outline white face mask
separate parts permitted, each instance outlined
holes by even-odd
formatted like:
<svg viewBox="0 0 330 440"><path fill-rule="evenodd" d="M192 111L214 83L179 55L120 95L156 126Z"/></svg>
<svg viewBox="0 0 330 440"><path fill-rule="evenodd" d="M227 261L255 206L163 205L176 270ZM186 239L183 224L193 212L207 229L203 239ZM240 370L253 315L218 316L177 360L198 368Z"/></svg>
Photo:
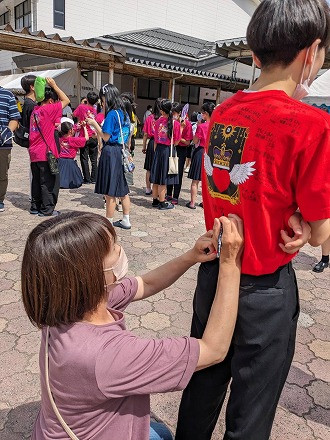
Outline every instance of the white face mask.
<svg viewBox="0 0 330 440"><path fill-rule="evenodd" d="M124 279L128 272L128 261L127 256L123 248L121 246L120 249L120 254L118 259L116 263L110 268L104 269L104 273L105 272L112 270L117 281Z"/></svg>
<svg viewBox="0 0 330 440"><path fill-rule="evenodd" d="M308 78L303 82L303 78L306 66L308 56L310 48L307 51L301 76L300 82L297 86L292 96L292 98L293 98L300 101L310 93L311 77L315 62L318 50L318 46L317 45L314 55L313 60Z"/></svg>

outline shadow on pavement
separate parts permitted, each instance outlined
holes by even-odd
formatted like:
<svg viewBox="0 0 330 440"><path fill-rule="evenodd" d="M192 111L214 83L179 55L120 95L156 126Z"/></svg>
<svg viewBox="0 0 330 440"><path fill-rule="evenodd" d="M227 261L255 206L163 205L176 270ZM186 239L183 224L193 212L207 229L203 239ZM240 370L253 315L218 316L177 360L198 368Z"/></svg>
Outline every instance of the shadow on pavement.
<svg viewBox="0 0 330 440"><path fill-rule="evenodd" d="M6 193L6 199L11 202L13 206L24 211L28 211L30 208L30 204L29 197L30 196L25 193L17 192L12 192L10 191Z"/></svg>
<svg viewBox="0 0 330 440"><path fill-rule="evenodd" d="M30 439L34 424L40 409L40 401L20 405L10 410L6 417L7 410L0 411L0 419L6 418L6 421L2 430L0 430L0 438L4 440L8 439L13 440L17 440Z"/></svg>

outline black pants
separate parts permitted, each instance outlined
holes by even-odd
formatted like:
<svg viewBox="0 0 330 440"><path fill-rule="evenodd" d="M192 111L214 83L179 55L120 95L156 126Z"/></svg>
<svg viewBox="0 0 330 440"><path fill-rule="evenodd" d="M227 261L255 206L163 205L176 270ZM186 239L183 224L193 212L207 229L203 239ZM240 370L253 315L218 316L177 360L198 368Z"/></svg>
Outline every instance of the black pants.
<svg viewBox="0 0 330 440"><path fill-rule="evenodd" d="M184 168L187 155L187 147L177 146L176 149L179 160L178 162L179 164L178 166L179 170L179 183L175 185L167 185L167 195L172 197L173 195L173 198L178 199L181 191ZM173 193L173 189L174 187L174 191Z"/></svg>
<svg viewBox="0 0 330 440"><path fill-rule="evenodd" d="M232 379L230 395L226 413L226 425L225 440L268 440L270 435L277 404L291 364L294 352L297 321L299 313L298 289L292 265L288 264L279 269L273 274L256 277L242 274L241 281L238 317L230 350L225 360L221 363L195 373L183 394L179 412L176 440L210 440L225 397L230 378ZM194 299L194 311L191 332L191 336L202 338L216 289L218 272L218 260L200 266L197 286Z"/></svg>
<svg viewBox="0 0 330 440"><path fill-rule="evenodd" d="M97 167L98 145L98 141L94 138L90 138L86 143L85 147L80 149L80 160L83 174L84 182L96 182ZM89 167L89 158L91 162L91 174Z"/></svg>
<svg viewBox="0 0 330 440"><path fill-rule="evenodd" d="M45 215L51 215L53 212L57 203L60 184L60 176L51 174L47 160L40 162L32 162L31 165L32 178L31 193L31 210L36 210Z"/></svg>

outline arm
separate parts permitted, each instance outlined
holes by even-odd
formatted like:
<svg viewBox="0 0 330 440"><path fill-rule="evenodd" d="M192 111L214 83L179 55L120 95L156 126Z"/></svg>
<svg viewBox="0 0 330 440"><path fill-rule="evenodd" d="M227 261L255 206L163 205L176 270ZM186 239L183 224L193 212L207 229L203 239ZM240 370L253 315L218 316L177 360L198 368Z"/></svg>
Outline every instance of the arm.
<svg viewBox="0 0 330 440"><path fill-rule="evenodd" d="M322 245L328 238L330 234L330 219L326 219L317 221L311 222L309 222L311 229L311 236L309 240L309 244L314 247L316 247Z"/></svg>
<svg viewBox="0 0 330 440"><path fill-rule="evenodd" d="M89 135L88 133L86 124L84 124L83 127L84 131L84 135L87 142L89 139Z"/></svg>
<svg viewBox="0 0 330 440"><path fill-rule="evenodd" d="M147 145L148 134L145 132L143 136L143 144L142 153L144 153L145 155L147 148L146 143Z"/></svg>
<svg viewBox="0 0 330 440"><path fill-rule="evenodd" d="M191 267L198 262L212 261L216 258L215 249L212 240L212 231L209 231L198 240L193 248L181 256L172 260L140 277L137 277L138 281L138 289L133 301L135 301L147 298L165 289L170 286L176 281ZM207 253L204 252L208 249Z"/></svg>
<svg viewBox="0 0 330 440"><path fill-rule="evenodd" d="M100 126L95 119L87 118L86 117L86 122L95 129L98 137L99 137L106 142L110 139L110 134L103 132L102 128Z"/></svg>
<svg viewBox="0 0 330 440"><path fill-rule="evenodd" d="M48 85L53 88L53 90L57 93L58 97L62 104L62 108L66 107L70 102L70 100L67 96L57 85L54 79L52 78L46 78Z"/></svg>
<svg viewBox="0 0 330 440"><path fill-rule="evenodd" d="M13 133L17 128L18 126L18 120L11 120L10 122L9 120L8 127Z"/></svg>
<svg viewBox="0 0 330 440"><path fill-rule="evenodd" d="M216 293L208 320L202 339L199 340L200 348L200 354L196 370L202 369L223 361L227 354L232 338L236 322L238 306L241 262L241 250L243 242L243 225L242 220L233 215L228 219L222 216L220 220L223 226L223 234L218 281ZM220 224L218 219L215 220L214 235L216 238L220 229Z"/></svg>

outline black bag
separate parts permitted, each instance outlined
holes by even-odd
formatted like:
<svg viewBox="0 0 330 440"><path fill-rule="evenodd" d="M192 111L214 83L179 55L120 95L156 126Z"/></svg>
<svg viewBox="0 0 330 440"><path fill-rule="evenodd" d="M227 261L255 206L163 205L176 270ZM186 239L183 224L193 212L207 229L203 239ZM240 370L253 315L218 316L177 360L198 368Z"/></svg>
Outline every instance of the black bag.
<svg viewBox="0 0 330 440"><path fill-rule="evenodd" d="M14 135L14 139L15 143L22 147L27 148L29 147L29 131L23 125L19 124L18 128L15 131Z"/></svg>
<svg viewBox="0 0 330 440"><path fill-rule="evenodd" d="M47 149L46 155L51 174L56 175L60 173L59 169L58 160L55 156L51 150L44 137L41 130L37 119L35 114L33 114L39 132L43 140L46 145Z"/></svg>

